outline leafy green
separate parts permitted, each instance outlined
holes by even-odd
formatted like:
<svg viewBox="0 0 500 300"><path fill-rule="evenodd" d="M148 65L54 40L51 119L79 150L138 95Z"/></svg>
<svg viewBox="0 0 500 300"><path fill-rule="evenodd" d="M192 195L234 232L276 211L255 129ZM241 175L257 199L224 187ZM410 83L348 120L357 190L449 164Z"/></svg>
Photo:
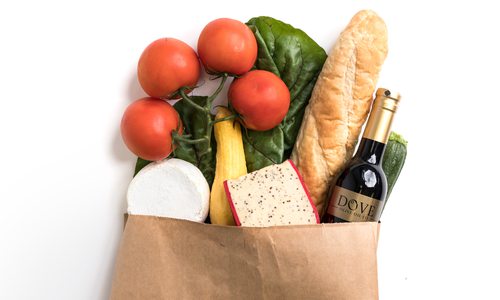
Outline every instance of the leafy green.
<svg viewBox="0 0 500 300"><path fill-rule="evenodd" d="M244 146L246 163L248 171L251 172L259 169L263 167L284 161L284 142L283 131L277 127L270 130L261 132L247 130L247 133L243 135Z"/></svg>
<svg viewBox="0 0 500 300"><path fill-rule="evenodd" d="M202 172L211 187L215 173L215 140L213 136L212 124L213 118L209 111L201 111L194 108L184 100L179 100L174 106L180 116L184 126L185 134L190 134L192 140L196 139L207 138L206 142L194 144L189 144L181 141L174 150L174 157L190 162L199 168ZM202 107L207 107L208 96L191 96L190 98L197 104Z"/></svg>
<svg viewBox="0 0 500 300"><path fill-rule="evenodd" d="M280 125L268 131L262 132L248 130L244 137L244 145L248 171L254 171L269 165L284 162L290 155L303 119L303 115L318 76L327 57L325 51L304 32L278 20L268 17L257 17L250 20L247 24L253 31L258 44L258 55L255 68L272 72L281 78L285 83L290 91L291 97L291 102L289 110L285 118Z"/></svg>
<svg viewBox="0 0 500 300"><path fill-rule="evenodd" d="M139 157L138 157L136 162L134 176L137 175L138 172L150 163L151 163L151 161L145 160Z"/></svg>

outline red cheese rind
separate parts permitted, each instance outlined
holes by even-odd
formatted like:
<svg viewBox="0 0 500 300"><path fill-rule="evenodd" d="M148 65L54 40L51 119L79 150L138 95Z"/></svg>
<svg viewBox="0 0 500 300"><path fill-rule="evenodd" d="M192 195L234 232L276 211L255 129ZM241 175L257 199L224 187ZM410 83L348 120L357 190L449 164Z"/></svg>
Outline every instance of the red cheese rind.
<svg viewBox="0 0 500 300"><path fill-rule="evenodd" d="M223 183L225 191L233 216L235 223L237 226L241 226L241 223L238 217L235 206L234 205L230 190L229 190L227 181L226 179Z"/></svg>

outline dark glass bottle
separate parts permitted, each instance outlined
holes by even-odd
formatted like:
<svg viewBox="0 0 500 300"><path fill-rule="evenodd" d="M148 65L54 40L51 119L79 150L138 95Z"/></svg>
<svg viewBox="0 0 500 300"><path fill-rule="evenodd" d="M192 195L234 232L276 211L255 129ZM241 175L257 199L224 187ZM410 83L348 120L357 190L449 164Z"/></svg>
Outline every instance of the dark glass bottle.
<svg viewBox="0 0 500 300"><path fill-rule="evenodd" d="M334 184L330 189L331 193L327 210L321 222L325 223L379 221L387 193L387 180L382 168L382 160L389 134L392 121L400 98L399 94L395 94L386 89L377 89L376 97L358 149L356 153Z"/></svg>

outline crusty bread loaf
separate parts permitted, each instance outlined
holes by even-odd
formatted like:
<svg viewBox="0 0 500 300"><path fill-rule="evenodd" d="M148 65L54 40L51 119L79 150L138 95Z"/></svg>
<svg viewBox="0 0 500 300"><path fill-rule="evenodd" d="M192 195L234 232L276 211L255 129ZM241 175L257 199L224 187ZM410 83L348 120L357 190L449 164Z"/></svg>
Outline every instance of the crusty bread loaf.
<svg viewBox="0 0 500 300"><path fill-rule="evenodd" d="M319 213L323 213L326 205L328 188L332 181L342 170L351 157L362 127L367 117L372 101L372 97L378 78L379 72L387 54L387 30L384 22L374 11L364 10L357 13L346 28L341 34L325 63L314 88L310 101L305 111L304 117L292 155L292 159L298 168L307 186Z"/></svg>

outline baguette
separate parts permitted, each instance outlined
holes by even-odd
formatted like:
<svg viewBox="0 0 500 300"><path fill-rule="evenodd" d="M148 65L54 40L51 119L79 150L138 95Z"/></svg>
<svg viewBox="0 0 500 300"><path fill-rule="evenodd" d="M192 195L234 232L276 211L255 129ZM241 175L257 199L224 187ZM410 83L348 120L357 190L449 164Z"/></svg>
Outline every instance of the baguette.
<svg viewBox="0 0 500 300"><path fill-rule="evenodd" d="M301 174L320 215L324 212L327 202L328 187L344 168L346 164L351 158L362 127L368 115L380 70L387 54L387 31L385 23L374 11L364 10L357 13L351 20L349 24L341 34L325 63L314 88L310 101L305 111L304 118L292 154L291 158L298 168Z"/></svg>

